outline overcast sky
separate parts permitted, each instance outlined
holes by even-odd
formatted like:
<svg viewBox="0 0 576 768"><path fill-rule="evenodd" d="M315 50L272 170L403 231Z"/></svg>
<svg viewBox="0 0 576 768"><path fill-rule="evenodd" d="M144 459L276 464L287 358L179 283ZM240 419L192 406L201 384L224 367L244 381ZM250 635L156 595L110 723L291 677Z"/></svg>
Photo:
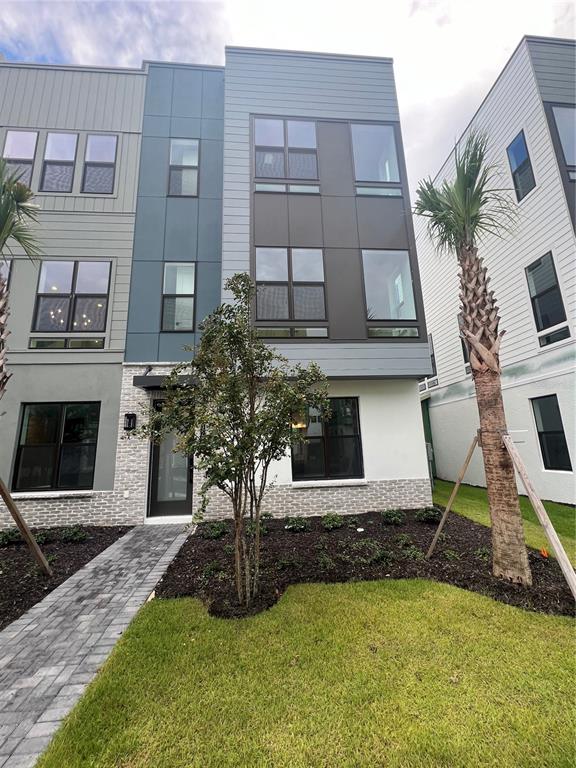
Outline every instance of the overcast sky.
<svg viewBox="0 0 576 768"><path fill-rule="evenodd" d="M436 172L523 35L576 37L575 3L562 0L343 0L142 0L134 3L121 0L0 0L0 50L8 60L140 67L142 59L222 64L224 44L308 50L393 57L411 189L420 178Z"/></svg>

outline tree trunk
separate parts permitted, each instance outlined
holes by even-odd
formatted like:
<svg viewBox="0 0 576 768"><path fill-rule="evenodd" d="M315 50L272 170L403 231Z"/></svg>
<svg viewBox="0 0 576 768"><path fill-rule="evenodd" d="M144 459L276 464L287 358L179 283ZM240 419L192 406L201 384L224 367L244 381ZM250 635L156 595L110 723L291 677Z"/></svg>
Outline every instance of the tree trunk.
<svg viewBox="0 0 576 768"><path fill-rule="evenodd" d="M481 430L481 441L492 527L493 575L529 586L532 582L528 560L513 463L502 441L502 434L507 429L502 396L500 374L489 370L484 372L477 372L474 377Z"/></svg>
<svg viewBox="0 0 576 768"><path fill-rule="evenodd" d="M502 433L507 430L501 387L499 352L503 331L499 331L500 316L494 293L488 289L489 279L486 268L475 247L461 247L458 251L458 261L460 268L460 294L461 308L459 319L461 334L467 346L475 385L481 430L481 439L492 528L493 558L493 575L526 585L531 585L531 575L524 538L523 527L513 464L502 441Z"/></svg>

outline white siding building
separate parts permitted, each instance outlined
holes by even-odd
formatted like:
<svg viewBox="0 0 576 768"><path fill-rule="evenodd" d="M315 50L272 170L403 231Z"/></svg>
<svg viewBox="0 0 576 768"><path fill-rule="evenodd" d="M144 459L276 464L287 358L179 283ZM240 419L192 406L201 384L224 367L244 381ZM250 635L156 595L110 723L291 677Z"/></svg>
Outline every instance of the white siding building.
<svg viewBox="0 0 576 768"><path fill-rule="evenodd" d="M508 424L540 497L570 503L575 502L575 372L576 242L574 226L574 190L576 183L576 42L528 37L523 39L459 140L463 143L472 130L489 134L489 162L499 169L501 186L514 190L519 218L513 232L501 240L490 236L480 246L501 311L501 328L506 329L501 352L504 398ZM424 408L429 415L437 476L454 481L479 423L472 379L465 361L458 328L459 292L455 257L439 257L427 233L425 218L415 222L426 318L434 349L436 375L420 384ZM476 451L465 480L476 485L485 485L481 453ZM453 152L436 175L437 183L453 174L454 158Z"/></svg>

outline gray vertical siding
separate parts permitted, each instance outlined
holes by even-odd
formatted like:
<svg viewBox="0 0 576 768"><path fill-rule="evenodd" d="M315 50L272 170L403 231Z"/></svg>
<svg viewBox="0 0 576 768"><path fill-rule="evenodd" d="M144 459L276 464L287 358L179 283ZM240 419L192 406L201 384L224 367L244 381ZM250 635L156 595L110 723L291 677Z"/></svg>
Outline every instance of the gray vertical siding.
<svg viewBox="0 0 576 768"><path fill-rule="evenodd" d="M547 40L535 38L527 38L527 44L537 84L543 101L559 103L576 104L576 41L570 40Z"/></svg>
<svg viewBox="0 0 576 768"><path fill-rule="evenodd" d="M125 360L133 362L176 362L189 356L182 347L195 344L197 333L164 333L160 332L163 271L164 261L196 262L196 288L195 311L196 326L220 301L221 234L222 228L222 167L223 149L224 73L221 68L150 64L145 99L132 276ZM170 142L171 137L200 139L198 198L167 197L168 185Z"/></svg>

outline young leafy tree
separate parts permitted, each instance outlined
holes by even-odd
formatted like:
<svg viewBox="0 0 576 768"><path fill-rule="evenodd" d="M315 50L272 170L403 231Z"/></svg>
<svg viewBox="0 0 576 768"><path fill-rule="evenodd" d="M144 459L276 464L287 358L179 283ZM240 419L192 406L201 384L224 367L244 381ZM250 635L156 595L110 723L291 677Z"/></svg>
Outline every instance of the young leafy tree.
<svg viewBox="0 0 576 768"><path fill-rule="evenodd" d="M142 432L157 441L171 431L177 435L177 450L194 458L194 466L205 475L201 490L201 512L206 509L210 489L219 489L230 499L235 531L235 576L237 596L240 603L248 607L258 592L260 572L260 523L262 503L268 487L269 473L272 463L284 457L296 435L291 425L296 414L307 413L309 405L328 412L327 380L316 364L289 366L288 361L257 336L251 321L251 308L255 289L247 274L238 274L228 280L225 287L232 293L235 302L221 305L203 322L201 339L193 359L174 368L165 385L165 399L160 411L151 410Z"/></svg>
<svg viewBox="0 0 576 768"><path fill-rule="evenodd" d="M504 330L500 330L500 316L494 293L489 287L490 278L478 252L478 244L486 235L501 236L510 231L515 215L515 210L507 192L495 188L496 171L486 162L487 136L471 133L462 149L455 148L455 177L436 187L429 178L418 186L415 213L429 218L429 233L439 252L455 253L458 265L460 282L460 304L459 323L461 335L467 347L474 381L481 428L482 448L491 518L494 575L527 585L531 584L531 579L513 464L501 438L507 428L501 388L500 345Z"/></svg>

